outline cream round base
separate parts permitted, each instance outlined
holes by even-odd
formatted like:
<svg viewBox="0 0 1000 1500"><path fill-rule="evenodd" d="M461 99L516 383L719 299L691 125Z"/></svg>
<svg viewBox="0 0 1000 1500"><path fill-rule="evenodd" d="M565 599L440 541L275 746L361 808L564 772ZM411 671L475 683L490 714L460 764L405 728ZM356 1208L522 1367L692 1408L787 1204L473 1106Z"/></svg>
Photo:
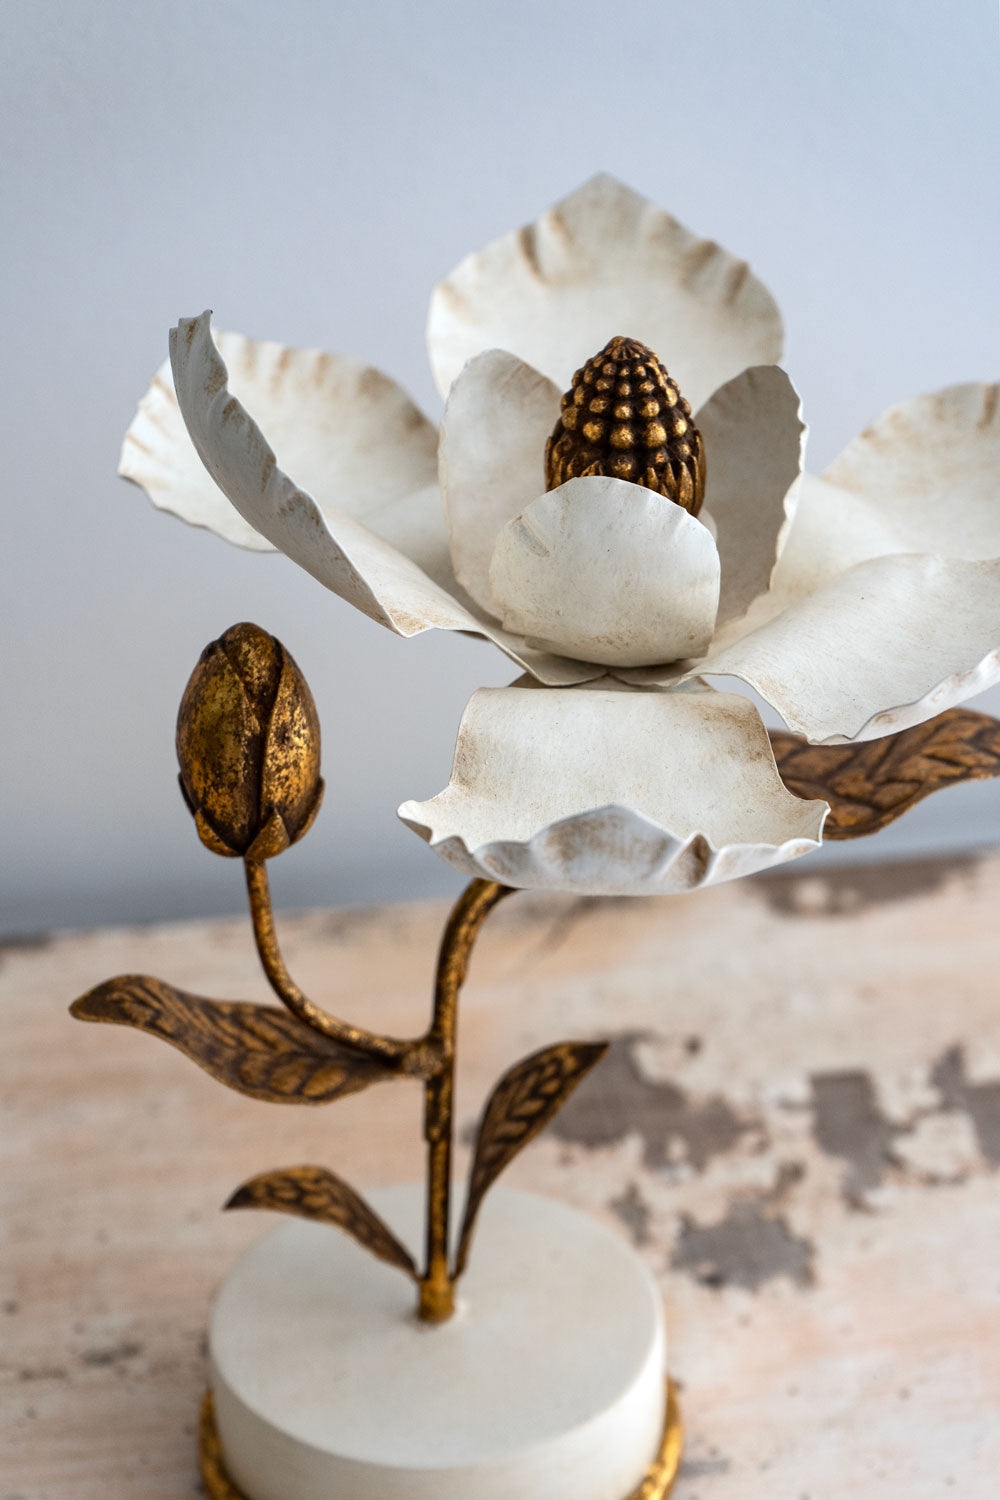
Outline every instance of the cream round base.
<svg viewBox="0 0 1000 1500"><path fill-rule="evenodd" d="M222 1286L211 1321L210 1348L215 1421L226 1472L246 1500L526 1500L622 1500L640 1485L663 1440L665 1340L658 1289L642 1263L620 1238L573 1209L532 1195L498 1189L486 1202L454 1319L435 1327L416 1319L414 1285L330 1227L290 1219L242 1255ZM373 1206L411 1247L420 1242L423 1190L407 1186L370 1194Z"/></svg>

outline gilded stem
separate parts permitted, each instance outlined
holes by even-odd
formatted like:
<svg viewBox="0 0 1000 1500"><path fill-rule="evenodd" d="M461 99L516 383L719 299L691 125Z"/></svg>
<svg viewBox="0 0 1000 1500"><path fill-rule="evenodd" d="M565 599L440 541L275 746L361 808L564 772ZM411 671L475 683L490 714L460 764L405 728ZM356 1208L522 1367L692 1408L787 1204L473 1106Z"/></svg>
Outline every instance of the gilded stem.
<svg viewBox="0 0 1000 1500"><path fill-rule="evenodd" d="M454 1313L454 1283L449 1268L450 1186L454 1130L454 1083L458 998L466 976L472 948L489 912L512 888L480 879L472 882L456 903L443 934L437 968L432 1023L426 1041L438 1062L434 1073L425 1081L425 1136L428 1146L427 1173L426 1268L420 1286L419 1316L427 1322L444 1322Z"/></svg>
<svg viewBox="0 0 1000 1500"><path fill-rule="evenodd" d="M278 943L265 863L246 859L244 863L251 916L257 950L268 981L282 1003L302 1022L329 1037L355 1049L400 1065L409 1072L408 1062L415 1061L423 1043L382 1036L342 1021L323 1010L307 997L294 982L285 965Z"/></svg>
<svg viewBox="0 0 1000 1500"><path fill-rule="evenodd" d="M427 1149L426 1267L420 1281L419 1316L427 1322L444 1322L454 1311L454 1281L449 1269L450 1185L454 1132L454 1087L458 997L466 977L472 948L489 912L511 889L495 882L475 880L465 890L453 909L442 937L436 974L433 1012L429 1029L425 1037L409 1041L376 1034L342 1021L321 1009L300 990L287 970L278 945L265 863L244 860L255 942L268 982L284 1005L303 1023L346 1045L397 1065L401 1071L424 1078L425 1087L425 1136Z"/></svg>

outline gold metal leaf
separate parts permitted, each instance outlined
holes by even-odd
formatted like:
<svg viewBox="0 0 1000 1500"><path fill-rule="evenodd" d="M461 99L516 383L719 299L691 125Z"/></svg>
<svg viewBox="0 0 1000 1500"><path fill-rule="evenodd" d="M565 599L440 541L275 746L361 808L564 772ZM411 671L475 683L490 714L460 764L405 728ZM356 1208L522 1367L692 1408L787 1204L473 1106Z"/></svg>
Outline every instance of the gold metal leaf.
<svg viewBox="0 0 1000 1500"><path fill-rule="evenodd" d="M824 839L856 838L878 832L925 797L946 786L1000 775L1000 722L988 715L957 707L908 730L857 745L813 746L797 735L772 731L770 736L780 774L790 790L801 798L826 800L832 807L824 832Z"/></svg>
<svg viewBox="0 0 1000 1500"><path fill-rule="evenodd" d="M264 1173L246 1181L227 1201L225 1209L256 1208L277 1211L336 1226L347 1233L372 1254L418 1280L417 1269L412 1257L384 1222L348 1184L324 1168L307 1165Z"/></svg>
<svg viewBox="0 0 1000 1500"><path fill-rule="evenodd" d="M505 1073L489 1098L479 1126L462 1229L456 1259L454 1277L460 1276L466 1265L476 1221L484 1196L513 1157L548 1124L586 1074L598 1063L607 1051L608 1043L586 1043L566 1042L547 1047L522 1059Z"/></svg>
<svg viewBox="0 0 1000 1500"><path fill-rule="evenodd" d="M186 993L148 975L124 975L105 981L74 1002L70 1011L77 1019L130 1026L165 1039L226 1086L262 1101L318 1105L361 1090L373 1083L399 1075L374 1058L329 1039L278 1008L250 1003L212 1000Z"/></svg>

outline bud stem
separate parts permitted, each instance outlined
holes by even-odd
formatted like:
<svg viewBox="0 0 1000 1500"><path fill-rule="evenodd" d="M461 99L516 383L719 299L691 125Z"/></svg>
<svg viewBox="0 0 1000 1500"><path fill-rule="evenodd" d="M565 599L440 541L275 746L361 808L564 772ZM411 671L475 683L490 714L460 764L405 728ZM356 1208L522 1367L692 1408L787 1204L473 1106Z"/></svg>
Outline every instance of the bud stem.
<svg viewBox="0 0 1000 1500"><path fill-rule="evenodd" d="M403 1061L414 1049L414 1042L376 1034L337 1019L308 999L291 978L279 949L265 863L246 859L244 863L251 916L257 950L267 978L277 996L296 1017L312 1028L355 1049L392 1062Z"/></svg>

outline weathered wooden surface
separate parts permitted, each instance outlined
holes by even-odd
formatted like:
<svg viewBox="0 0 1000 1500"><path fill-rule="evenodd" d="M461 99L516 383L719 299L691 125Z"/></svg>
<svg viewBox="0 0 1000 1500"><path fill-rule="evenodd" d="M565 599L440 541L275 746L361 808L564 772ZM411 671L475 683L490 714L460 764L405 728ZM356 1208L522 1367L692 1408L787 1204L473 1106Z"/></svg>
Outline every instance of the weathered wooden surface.
<svg viewBox="0 0 1000 1500"><path fill-rule="evenodd" d="M493 916L477 951L462 1008L461 1111L466 1134L497 1075L518 1055L567 1036L616 1038L616 1046L549 1131L512 1166L509 1181L574 1201L630 1234L661 1278L671 1320L671 1367L683 1384L690 1449L677 1500L996 1499L1000 1455L1000 859L762 878L670 901L577 901L516 895ZM254 1102L224 1090L168 1046L137 1033L70 1023L67 1001L110 973L141 969L207 995L266 1000L245 921L72 935L3 954L2 1221L0 1500L177 1500L198 1494L193 1445L204 1378L203 1331L212 1290L239 1249L270 1225L265 1216L217 1212L235 1186L256 1172L302 1161L325 1162L361 1187L419 1172L420 1089L402 1083L312 1111ZM369 1025L404 1034L423 1025L443 907L433 904L289 917L280 926L291 971L318 1000Z"/></svg>

